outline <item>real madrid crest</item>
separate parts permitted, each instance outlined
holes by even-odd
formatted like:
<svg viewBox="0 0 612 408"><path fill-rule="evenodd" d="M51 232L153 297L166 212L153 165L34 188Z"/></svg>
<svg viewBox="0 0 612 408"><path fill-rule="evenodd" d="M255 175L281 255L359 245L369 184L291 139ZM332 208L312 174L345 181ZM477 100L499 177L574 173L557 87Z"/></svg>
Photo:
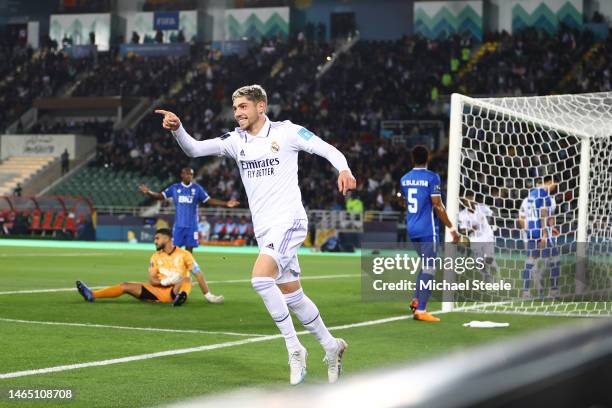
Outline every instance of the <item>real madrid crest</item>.
<svg viewBox="0 0 612 408"><path fill-rule="evenodd" d="M280 150L280 146L277 141L273 140L271 143L271 151L275 153L276 153Z"/></svg>

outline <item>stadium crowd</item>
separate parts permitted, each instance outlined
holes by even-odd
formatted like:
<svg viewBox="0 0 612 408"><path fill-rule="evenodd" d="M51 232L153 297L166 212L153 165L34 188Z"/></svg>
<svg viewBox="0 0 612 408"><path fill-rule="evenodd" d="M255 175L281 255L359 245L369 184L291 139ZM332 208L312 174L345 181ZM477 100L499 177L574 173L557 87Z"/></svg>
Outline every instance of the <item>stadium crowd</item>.
<svg viewBox="0 0 612 408"><path fill-rule="evenodd" d="M527 28L512 37L506 33L489 33L486 41L497 43L495 51L484 55L471 69L459 75L469 62L476 45L467 37L457 35L444 40L430 40L416 36L390 41L360 41L347 53L339 56L330 70L318 80L314 80L319 67L334 51L329 43L308 40L302 35L291 40L267 39L249 49L245 56L223 55L209 45L194 45L190 57L176 60L161 58L130 58L120 62L110 58L102 58L75 90L75 95L115 95L163 97L160 108L176 112L196 139L216 137L236 126L229 108L232 90L243 84L243 78L262 84L268 91L269 115L272 120L289 119L306 127L335 145L347 155L360 184L353 197L361 201L365 209L388 210L396 209L397 181L410 166L409 151L413 144L436 137L432 130L414 124L399 141L381 134L381 120L435 119L447 124L448 104L440 95L457 91L472 94L530 95L552 93L582 54L595 43L591 35L564 27L555 36ZM71 131L94 134L98 137L98 152L94 165L157 175L161 179L176 178L186 160L176 144L160 127L160 118L151 113L134 128L112 130L112 122L68 123L39 123L33 130L48 133ZM312 155L301 155L300 177L304 203L309 209L344 209L344 200L331 189L318 188L333 179L334 173L324 160ZM199 169L198 180L213 195L247 202L235 164L226 159L216 162L196 159L190 164ZM609 38L590 62L602 70L583 69L594 74L578 76L567 88L572 92L609 88L611 40ZM41 88L41 94L50 93L69 76L74 63L59 54L48 52L42 58L45 63L28 63L43 70L41 77L49 76L55 85ZM432 166L444 179L446 150L442 146L436 146ZM176 80L187 75L191 79L173 97L168 94ZM58 78L54 75L57 69L69 69Z"/></svg>

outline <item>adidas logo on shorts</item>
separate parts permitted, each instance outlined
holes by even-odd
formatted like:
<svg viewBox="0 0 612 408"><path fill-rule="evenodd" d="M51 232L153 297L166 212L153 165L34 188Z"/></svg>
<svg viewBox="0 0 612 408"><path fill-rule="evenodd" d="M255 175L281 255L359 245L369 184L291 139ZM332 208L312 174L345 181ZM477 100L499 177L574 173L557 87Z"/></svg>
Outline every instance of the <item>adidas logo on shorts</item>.
<svg viewBox="0 0 612 408"><path fill-rule="evenodd" d="M271 243L267 245L266 248L268 248L274 250L274 246L273 243Z"/></svg>

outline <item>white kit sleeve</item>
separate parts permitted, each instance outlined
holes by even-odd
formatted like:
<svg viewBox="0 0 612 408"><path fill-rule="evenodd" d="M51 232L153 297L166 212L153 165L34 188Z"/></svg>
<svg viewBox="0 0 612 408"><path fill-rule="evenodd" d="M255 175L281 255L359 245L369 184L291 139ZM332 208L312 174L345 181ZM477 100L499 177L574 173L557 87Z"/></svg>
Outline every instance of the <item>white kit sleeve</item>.
<svg viewBox="0 0 612 408"><path fill-rule="evenodd" d="M188 157L196 157L218 155L223 155L222 142L220 138L209 139L200 141L196 140L188 134L181 124L178 130L172 132L179 145Z"/></svg>
<svg viewBox="0 0 612 408"><path fill-rule="evenodd" d="M350 171L347 161L344 155L336 148L330 144L315 136L308 142L309 146L308 151L322 157L326 159L340 172L346 170Z"/></svg>

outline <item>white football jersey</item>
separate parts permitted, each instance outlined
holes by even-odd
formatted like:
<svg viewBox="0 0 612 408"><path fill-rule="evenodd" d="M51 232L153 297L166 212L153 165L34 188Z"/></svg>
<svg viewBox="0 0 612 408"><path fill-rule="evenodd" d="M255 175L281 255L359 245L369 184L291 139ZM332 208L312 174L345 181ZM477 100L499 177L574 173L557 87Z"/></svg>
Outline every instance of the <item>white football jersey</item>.
<svg viewBox="0 0 612 408"><path fill-rule="evenodd" d="M274 225L285 224L291 225L295 220L306 220L307 216L302 203L298 180L298 151L313 153L325 158L339 171L350 170L344 155L331 145L325 142L308 130L289 121L272 122L266 117L265 123L257 135L253 136L238 128L217 138L198 141L192 138L182 126L172 132L178 143L188 156L193 157L220 155L236 160L247 195L256 237Z"/></svg>
<svg viewBox="0 0 612 408"><path fill-rule="evenodd" d="M271 226L283 223L290 223L298 219L307 219L298 182L298 152L303 151L320 154L322 145L329 146L307 129L289 121L271 122L268 118L257 136L252 136L239 128L220 137L221 141L221 154L236 161L247 194L256 235ZM349 169L344 160L343 168L338 171Z"/></svg>
<svg viewBox="0 0 612 408"><path fill-rule="evenodd" d="M495 242L494 234L487 217L494 215L488 206L480 204L476 204L473 212L466 209L464 209L459 213L458 220L459 228L471 230L473 228L477 228L473 231L469 232L469 238L471 242Z"/></svg>

